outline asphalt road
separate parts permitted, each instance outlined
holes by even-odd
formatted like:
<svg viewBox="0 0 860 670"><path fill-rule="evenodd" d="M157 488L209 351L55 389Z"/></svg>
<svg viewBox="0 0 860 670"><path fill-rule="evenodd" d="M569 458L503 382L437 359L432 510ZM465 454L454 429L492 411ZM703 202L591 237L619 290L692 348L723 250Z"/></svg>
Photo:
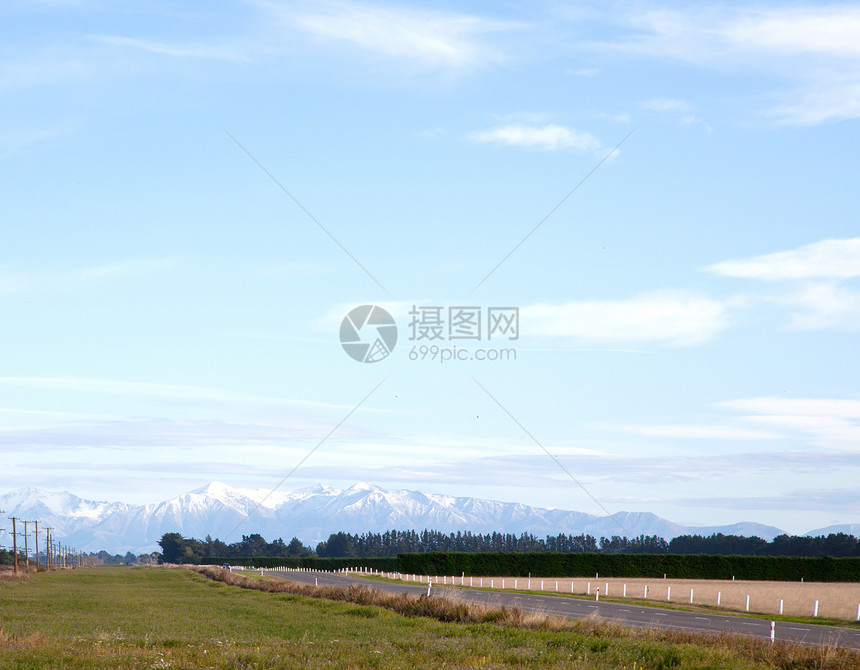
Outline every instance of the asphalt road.
<svg viewBox="0 0 860 670"><path fill-rule="evenodd" d="M577 619L596 613L602 618L630 627L657 627L716 633L723 631L770 639L771 621L740 616L726 616L640 606L628 604L544 595L508 593L473 590L460 588L455 591L458 598L464 601L512 608L516 607L525 612L534 612ZM830 645L860 650L860 629L777 621L775 625L775 639L817 645ZM381 591L394 593L427 594L427 586L393 583L359 578L336 573L318 572L268 572L269 576L287 579L324 586L347 586L358 584ZM452 590L433 586L430 597L444 597Z"/></svg>

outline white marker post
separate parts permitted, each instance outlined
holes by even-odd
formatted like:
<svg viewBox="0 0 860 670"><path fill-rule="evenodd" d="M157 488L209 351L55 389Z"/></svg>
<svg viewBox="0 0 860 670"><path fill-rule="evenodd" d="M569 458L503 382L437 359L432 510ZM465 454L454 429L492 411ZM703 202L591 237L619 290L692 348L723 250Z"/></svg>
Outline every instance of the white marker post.
<svg viewBox="0 0 860 670"><path fill-rule="evenodd" d="M750 607L750 597L748 594L746 597L746 602L745 607L746 611L749 611Z"/></svg>
<svg viewBox="0 0 860 670"><path fill-rule="evenodd" d="M770 638L772 643L774 643L775 639L775 622L771 620L771 627Z"/></svg>
<svg viewBox="0 0 860 670"><path fill-rule="evenodd" d="M783 613L784 606L784 602L783 599L780 599L779 602L779 614L782 615Z"/></svg>
<svg viewBox="0 0 860 670"><path fill-rule="evenodd" d="M427 596L429 599L430 595L431 589L432 584L429 582L428 583Z"/></svg>
<svg viewBox="0 0 860 670"><path fill-rule="evenodd" d="M667 601L670 601L671 597L671 586L667 586Z"/></svg>
<svg viewBox="0 0 860 670"><path fill-rule="evenodd" d="M690 604L693 604L694 592L693 588L692 590L691 588L690 591L689 600Z"/></svg>
<svg viewBox="0 0 860 670"><path fill-rule="evenodd" d="M626 594L627 586L626 584L627 583L623 584L623 592L622 597L625 597L626 599Z"/></svg>
<svg viewBox="0 0 860 670"><path fill-rule="evenodd" d="M596 596L595 600L598 601L599 601L600 591L599 587L597 587L596 592Z"/></svg>
<svg viewBox="0 0 860 670"><path fill-rule="evenodd" d="M721 592L718 591L717 593L716 604L718 606L720 606L721 600Z"/></svg>
<svg viewBox="0 0 860 670"><path fill-rule="evenodd" d="M648 587L649 586L645 585L643 591L643 598L647 599Z"/></svg>
<svg viewBox="0 0 860 670"><path fill-rule="evenodd" d="M819 605L819 601L815 599L814 603L813 614L813 618L818 617Z"/></svg>

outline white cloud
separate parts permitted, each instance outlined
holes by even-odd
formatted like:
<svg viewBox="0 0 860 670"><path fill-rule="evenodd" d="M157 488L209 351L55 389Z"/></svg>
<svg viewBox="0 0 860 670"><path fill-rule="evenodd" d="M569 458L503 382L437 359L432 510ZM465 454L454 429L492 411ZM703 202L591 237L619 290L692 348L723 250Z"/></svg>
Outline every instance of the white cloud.
<svg viewBox="0 0 860 670"><path fill-rule="evenodd" d="M860 8L848 5L826 7L803 7L751 12L735 21L724 25L722 29L727 38L743 46L755 46L770 50L788 53L819 54L842 58L860 58Z"/></svg>
<svg viewBox="0 0 860 670"><path fill-rule="evenodd" d="M770 431L730 427L731 426L707 425L673 425L638 425L620 426L621 430L646 436L685 439L747 440L767 440L780 438L780 434Z"/></svg>
<svg viewBox="0 0 860 670"><path fill-rule="evenodd" d="M240 49L223 45L195 45L175 44L122 36L106 35L90 35L89 39L114 46L134 48L162 55L175 57L215 59L237 61L249 61L247 55L243 54Z"/></svg>
<svg viewBox="0 0 860 670"><path fill-rule="evenodd" d="M639 103L641 107L646 110L664 112L688 112L694 110L695 106L688 102L683 100L663 97L659 97Z"/></svg>
<svg viewBox="0 0 860 670"><path fill-rule="evenodd" d="M683 292L655 292L624 300L587 301L566 303L560 305L538 304L520 308L520 322L524 333L529 335L569 337L610 342L652 342L678 346L691 346L707 342L729 325L725 303Z"/></svg>
<svg viewBox="0 0 860 670"><path fill-rule="evenodd" d="M197 386L75 377L0 377L0 387L34 388L53 391L162 398L167 399L265 406L299 406L344 409L348 406L303 400L285 399ZM362 411L372 411L366 407Z"/></svg>
<svg viewBox="0 0 860 670"><path fill-rule="evenodd" d="M799 100L776 106L767 113L786 125L814 125L829 121L839 121L860 118L860 75L853 77L831 77L821 76L817 82L798 93Z"/></svg>
<svg viewBox="0 0 860 670"><path fill-rule="evenodd" d="M49 141L65 135L68 131L68 126L57 127L35 130L28 130L5 133L0 136L0 160L8 158L16 154L26 147L31 145Z"/></svg>
<svg viewBox="0 0 860 670"><path fill-rule="evenodd" d="M754 413L742 418L747 422L774 427L787 431L792 431L806 435L816 444L825 448L860 449L860 426L857 422L860 417L860 401L840 399L789 398L761 397L720 402L718 406Z"/></svg>
<svg viewBox="0 0 860 670"><path fill-rule="evenodd" d="M472 133L470 137L475 141L487 143L496 143L551 151L563 149L572 149L582 151L597 151L601 146L600 141L589 133L554 124L547 124L538 126L519 124L510 124L483 131Z"/></svg>
<svg viewBox="0 0 860 670"><path fill-rule="evenodd" d="M860 327L860 293L834 283L816 282L803 284L798 290L788 295L774 298L773 302L784 305L792 309L790 326L799 329L817 329L837 327L854 328Z"/></svg>
<svg viewBox="0 0 860 670"><path fill-rule="evenodd" d="M789 290L777 295L766 297L766 301L791 310L790 326L800 329L815 329L837 327L860 328L860 292L840 284L844 281L860 277L860 238L828 239L789 250L742 259L725 261L708 266L704 269L719 275L768 281L794 281Z"/></svg>
<svg viewBox="0 0 860 670"><path fill-rule="evenodd" d="M478 66L502 59L498 52L480 41L480 36L491 32L506 31L519 27L515 24L487 20L479 17L457 13L403 8L395 5L372 5L353 2L328 2L314 4L312 10L296 13L279 5L260 2L281 19L319 38L349 44L362 50L394 59L403 59L429 66L457 68Z"/></svg>
<svg viewBox="0 0 860 670"><path fill-rule="evenodd" d="M852 418L860 418L860 400L833 399L821 398L798 398L759 397L755 398L739 399L720 402L717 406L760 414L781 415L795 415Z"/></svg>
<svg viewBox="0 0 860 670"><path fill-rule="evenodd" d="M156 258L140 260L118 261L96 266L68 270L20 271L0 270L0 294L10 294L31 291L65 291L90 282L101 282L123 278L149 276L163 273L179 264L181 260L174 258Z"/></svg>
<svg viewBox="0 0 860 670"><path fill-rule="evenodd" d="M756 256L744 259L725 261L707 267L706 270L720 275L768 280L807 279L824 278L841 279L860 277L860 237L846 239L827 239L791 250Z"/></svg>
<svg viewBox="0 0 860 670"><path fill-rule="evenodd" d="M710 7L704 10L642 12L630 20L640 31L639 35L611 47L630 52L678 59L711 68L775 73L800 84L796 90L780 94L787 100L765 112L785 124L805 125L860 117L860 13L855 5L835 5L827 7L801 7L764 10L747 10Z"/></svg>
<svg viewBox="0 0 860 670"><path fill-rule="evenodd" d="M592 77L596 76L600 73L600 69L596 68L572 68L566 70L565 73L571 76L584 77Z"/></svg>

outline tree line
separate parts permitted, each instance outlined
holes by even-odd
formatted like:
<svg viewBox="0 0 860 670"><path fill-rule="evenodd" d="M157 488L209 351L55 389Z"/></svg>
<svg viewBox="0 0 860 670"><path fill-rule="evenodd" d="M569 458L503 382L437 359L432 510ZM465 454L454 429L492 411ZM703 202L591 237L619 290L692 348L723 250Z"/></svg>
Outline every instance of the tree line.
<svg viewBox="0 0 860 670"><path fill-rule="evenodd" d="M281 537L269 543L259 534L243 535L240 541L229 544L208 536L203 540L182 537L180 533L165 533L159 542L162 549L162 561L170 563L199 563L202 559L213 557L236 558L242 557L303 558L393 557L403 553L450 552L487 553L491 552L526 553L679 554L820 557L860 557L860 540L851 535L840 533L814 537L780 535L769 542L760 538L718 534L708 536L692 535L679 536L668 542L660 537L643 535L633 538L561 534L540 538L531 533L511 534L500 533L444 532L424 529L403 531L393 530L380 533L371 532L356 534L341 532L332 534L313 549L294 537L287 543Z"/></svg>

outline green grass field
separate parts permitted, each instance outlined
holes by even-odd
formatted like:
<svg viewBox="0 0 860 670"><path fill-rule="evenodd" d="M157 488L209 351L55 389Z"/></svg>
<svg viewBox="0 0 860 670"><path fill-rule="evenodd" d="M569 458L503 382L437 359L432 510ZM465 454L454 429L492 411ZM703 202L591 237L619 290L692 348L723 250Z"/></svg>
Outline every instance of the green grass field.
<svg viewBox="0 0 860 670"><path fill-rule="evenodd" d="M771 652L766 645L727 639L699 645L663 639L656 631L629 636L613 634L613 628L590 625L559 630L536 630L491 624L444 623L423 617L406 617L381 608L280 593L270 593L224 585L190 571L124 567L84 569L31 575L28 581L0 584L0 668L579 668L583 669L700 668L855 668L860 657L835 650L796 654L788 645Z"/></svg>

